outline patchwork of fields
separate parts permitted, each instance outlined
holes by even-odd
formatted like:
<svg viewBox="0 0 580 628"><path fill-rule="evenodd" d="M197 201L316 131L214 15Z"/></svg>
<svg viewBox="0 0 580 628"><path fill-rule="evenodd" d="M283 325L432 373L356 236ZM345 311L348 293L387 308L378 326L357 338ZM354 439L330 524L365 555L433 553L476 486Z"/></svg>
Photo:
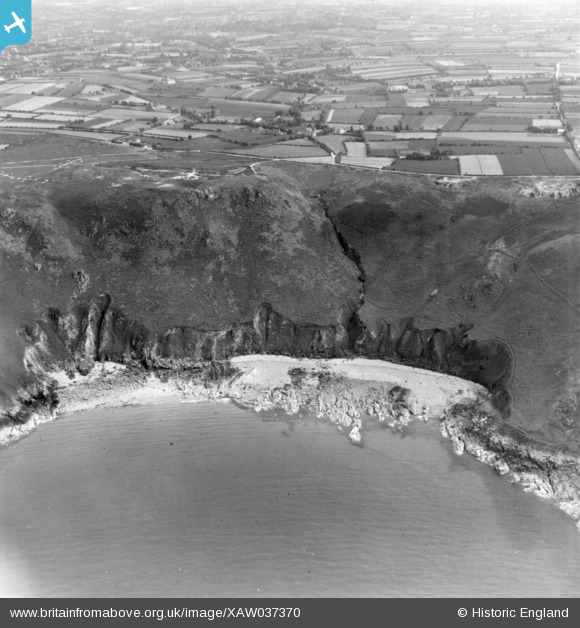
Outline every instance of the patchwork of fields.
<svg viewBox="0 0 580 628"><path fill-rule="evenodd" d="M579 176L580 172L580 89L576 44L562 18L551 11L523 15L504 7L455 13L451 22L445 12L392 6L365 9L344 6L336 23L319 23L321 9L313 5L297 13L284 13L282 30L270 32L262 18L281 21L275 7L262 5L247 23L232 23L222 29L227 14L209 4L192 20L189 8L170 24L172 33L181 33L176 43L152 42L136 27L142 20L136 13L122 24L136 41L121 48L108 28L99 29L99 52L63 52L47 31L32 46L28 70L18 69L17 59L7 61L6 82L0 78L0 129L86 139L160 151L199 152L211 160L284 159L416 172L472 176L535 175ZM8 155L13 145L3 142Z"/></svg>

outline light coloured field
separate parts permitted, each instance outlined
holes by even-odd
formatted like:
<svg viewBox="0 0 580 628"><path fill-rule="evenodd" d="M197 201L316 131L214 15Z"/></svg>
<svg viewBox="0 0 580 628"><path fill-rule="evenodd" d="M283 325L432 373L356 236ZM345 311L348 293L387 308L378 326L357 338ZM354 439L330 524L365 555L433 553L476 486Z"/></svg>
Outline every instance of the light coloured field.
<svg viewBox="0 0 580 628"><path fill-rule="evenodd" d="M35 117L36 120L47 121L59 122L70 123L77 120L85 121L87 118L80 116L74 118L70 116L58 114L44 113Z"/></svg>
<svg viewBox="0 0 580 628"><path fill-rule="evenodd" d="M395 160L391 158L375 157L355 157L343 156L341 159L341 164L346 165L379 169L390 166Z"/></svg>
<svg viewBox="0 0 580 628"><path fill-rule="evenodd" d="M427 131L406 131L393 134L393 139L405 140L418 139L429 139L433 140L437 138L437 132Z"/></svg>
<svg viewBox="0 0 580 628"><path fill-rule="evenodd" d="M461 67L465 66L465 63L458 61L450 59L435 59L436 63L445 67Z"/></svg>
<svg viewBox="0 0 580 628"><path fill-rule="evenodd" d="M409 95L408 94L405 98L406 103L408 107L425 108L429 107L429 102L426 98Z"/></svg>
<svg viewBox="0 0 580 628"><path fill-rule="evenodd" d="M426 116L422 125L422 129L429 131L438 131L450 121L453 116L450 115L435 114Z"/></svg>
<svg viewBox="0 0 580 628"><path fill-rule="evenodd" d="M122 120L109 120L105 121L102 121L95 124L90 125L90 129L99 129L106 128L118 125L122 123ZM141 126L141 122L140 124L134 124L135 128L131 130L132 129L123 128L123 130L132 131L139 131Z"/></svg>
<svg viewBox="0 0 580 628"><path fill-rule="evenodd" d="M467 155L465 156L459 156L461 175L503 175L503 171L496 155Z"/></svg>
<svg viewBox="0 0 580 628"><path fill-rule="evenodd" d="M283 158L285 161L289 161L305 163L329 164L333 164L333 158L329 155L324 156L304 157Z"/></svg>
<svg viewBox="0 0 580 628"><path fill-rule="evenodd" d="M532 126L539 128L551 128L551 129L555 128L558 129L563 127L561 120L557 119L532 119Z"/></svg>
<svg viewBox="0 0 580 628"><path fill-rule="evenodd" d="M25 100L11 106L9 110L28 112L35 111L43 107L52 105L65 99L62 98L39 96L35 96Z"/></svg>
<svg viewBox="0 0 580 628"><path fill-rule="evenodd" d="M366 144L362 142L345 142L344 144L348 157L361 158L366 158L367 152Z"/></svg>
<svg viewBox="0 0 580 628"><path fill-rule="evenodd" d="M332 123L327 123L327 126L331 129L336 132L355 130L359 130L364 131L365 125L358 124L338 123L334 123L330 122Z"/></svg>
<svg viewBox="0 0 580 628"><path fill-rule="evenodd" d="M56 83L42 82L38 82L36 83L29 83L9 84L10 87L6 91L13 94L36 94L50 88L54 87Z"/></svg>

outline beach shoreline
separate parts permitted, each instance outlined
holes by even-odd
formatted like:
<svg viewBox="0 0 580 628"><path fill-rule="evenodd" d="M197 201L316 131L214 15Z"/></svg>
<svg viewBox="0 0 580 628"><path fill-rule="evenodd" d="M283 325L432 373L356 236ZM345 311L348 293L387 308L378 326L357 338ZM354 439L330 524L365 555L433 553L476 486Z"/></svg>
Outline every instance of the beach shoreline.
<svg viewBox="0 0 580 628"><path fill-rule="evenodd" d="M576 479L580 474L580 461L572 455L545 450L533 443L524 443L501 431L501 422L490 401L490 393L480 385L452 376L384 361L359 358L317 359L267 355L249 355L232 358L222 370L207 377L207 370L165 371L154 372L110 362L97 363L87 375L76 374L72 377L63 370L46 374L55 386L58 403L53 409L41 408L31 413L27 421L1 427L0 445L12 444L29 433L38 425L66 415L101 408L176 402L233 402L256 412L278 409L292 415L305 409L331 422L356 445L364 446L363 435L366 421L373 420L383 423L395 431L403 431L412 420L438 421L442 435L450 439L455 453L459 455L466 451L528 491L550 500L575 519L580 531L580 490Z"/></svg>
<svg viewBox="0 0 580 628"><path fill-rule="evenodd" d="M360 430L361 405L368 401L364 413L400 425L410 420L411 416L438 418L455 403L480 403L489 396L484 387L456 377L403 365L368 359L318 359L265 355L250 355L231 358L231 374L207 379L189 371L148 371L111 362L97 362L86 376L77 372L72 376L63 370L48 372L47 377L54 383L58 404L52 409L41 407L31 413L27 420L0 428L0 444L9 444L24 436L38 425L64 415L100 408L133 405L147 405L169 401L209 401L230 400L257 411L279 407L292 415L303 405L310 406L318 415L328 414L330 420L343 428L356 427ZM399 399L381 404L381 400L395 387L399 388ZM314 404L317 391L322 393Z"/></svg>

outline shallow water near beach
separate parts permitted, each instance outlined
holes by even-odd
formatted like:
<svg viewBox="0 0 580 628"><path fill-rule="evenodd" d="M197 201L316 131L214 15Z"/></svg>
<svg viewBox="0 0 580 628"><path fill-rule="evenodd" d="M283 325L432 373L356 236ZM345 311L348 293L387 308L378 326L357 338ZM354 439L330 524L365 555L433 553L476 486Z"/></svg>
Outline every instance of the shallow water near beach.
<svg viewBox="0 0 580 628"><path fill-rule="evenodd" d="M365 448L354 447L334 426L311 417L263 416L226 403L176 403L97 410L64 417L39 427L30 436L0 452L0 588L3 596L473 596L578 596L580 591L580 536L573 520L544 500L527 493L468 456L457 457L434 423L414 423L405 438L375 424L364 432Z"/></svg>

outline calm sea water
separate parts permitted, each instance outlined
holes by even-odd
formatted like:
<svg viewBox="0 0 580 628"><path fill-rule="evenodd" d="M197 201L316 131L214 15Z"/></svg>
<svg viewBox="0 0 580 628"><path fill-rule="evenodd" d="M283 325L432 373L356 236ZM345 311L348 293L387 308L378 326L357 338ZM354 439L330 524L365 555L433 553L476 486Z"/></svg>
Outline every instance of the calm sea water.
<svg viewBox="0 0 580 628"><path fill-rule="evenodd" d="M356 448L331 425L312 418L263 417L228 404L173 404L101 410L61 418L0 453L0 586L3 595L53 596L578 596L580 591L580 536L573 521L548 503L517 488L468 456L456 457L434 425L416 424L405 438L377 426L365 432L365 448Z"/></svg>

